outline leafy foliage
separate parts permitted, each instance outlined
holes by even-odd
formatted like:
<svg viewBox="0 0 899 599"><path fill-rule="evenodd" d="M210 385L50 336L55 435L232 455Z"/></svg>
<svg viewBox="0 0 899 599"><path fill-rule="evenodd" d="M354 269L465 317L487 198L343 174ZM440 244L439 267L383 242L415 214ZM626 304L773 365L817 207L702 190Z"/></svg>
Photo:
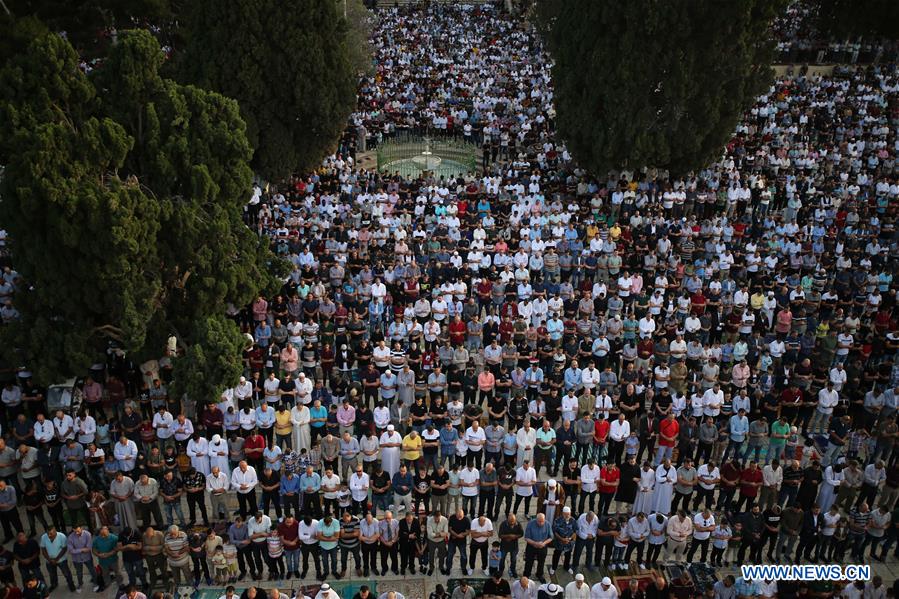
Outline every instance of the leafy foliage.
<svg viewBox="0 0 899 599"><path fill-rule="evenodd" d="M0 21L0 31L4 31L6 26L14 20L30 19L42 21L52 32L64 32L67 38L82 56L92 57L94 53L105 50L108 31L115 29L126 29L144 22L158 23L172 19L177 9L178 0L4 0L12 18L5 22Z"/></svg>
<svg viewBox="0 0 899 599"><path fill-rule="evenodd" d="M899 3L894 0L817 0L818 18L819 28L833 39L841 40L848 38L885 39L894 40L899 39Z"/></svg>
<svg viewBox="0 0 899 599"><path fill-rule="evenodd" d="M77 54L66 40L52 33L39 38L0 71L0 152L8 161L0 187L0 217L10 233L13 262L30 287L16 302L23 320L5 332L4 347L18 351L16 363L27 363L42 382L83 371L112 342L139 357L162 355L165 339L174 332L188 349L186 361L204 368L183 389L197 398L208 397L231 380L216 378L239 369L240 351L235 351L236 327L222 317L229 302L241 306L272 282L265 263L274 258L240 219L249 194L252 174L248 162L252 153L236 103L215 93L176 83L159 75L163 57L157 41L146 31L123 31L103 67L88 77L79 70Z"/></svg>
<svg viewBox="0 0 899 599"><path fill-rule="evenodd" d="M785 5L783 0L661 2L657 0L636 0L624 3L607 0L538 0L539 27L545 36L554 64L553 71L558 132L582 165L600 173L625 166L636 168L648 165L680 172L699 167L719 153L747 105L767 87L774 75L769 66L772 49L767 32L773 19Z"/></svg>
<svg viewBox="0 0 899 599"><path fill-rule="evenodd" d="M257 172L270 179L280 179L295 172L316 167L324 156L332 150L355 103L355 79L348 44L348 27L338 15L338 4L333 0L197 0L186 5L182 17L185 47L178 57L178 70L183 80L236 99L247 126L247 135L255 151L253 165Z"/></svg>

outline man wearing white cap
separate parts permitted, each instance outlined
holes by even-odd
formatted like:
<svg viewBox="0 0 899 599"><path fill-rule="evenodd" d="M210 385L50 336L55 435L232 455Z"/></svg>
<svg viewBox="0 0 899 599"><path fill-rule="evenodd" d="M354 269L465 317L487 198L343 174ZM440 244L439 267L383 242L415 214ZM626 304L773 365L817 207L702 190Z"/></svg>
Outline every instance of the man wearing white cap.
<svg viewBox="0 0 899 599"><path fill-rule="evenodd" d="M228 458L229 452L227 441L218 434L214 434L209 442L208 453L211 471L217 467L223 472L230 471Z"/></svg>
<svg viewBox="0 0 899 599"><path fill-rule="evenodd" d="M237 385L235 386L233 396L238 403L236 404L240 406L243 401L250 399L253 393L253 385L245 377L241 376Z"/></svg>
<svg viewBox="0 0 899 599"><path fill-rule="evenodd" d="M586 584L583 573L576 573L574 580L566 585L565 590L564 599L590 599L590 587Z"/></svg>
<svg viewBox="0 0 899 599"><path fill-rule="evenodd" d="M550 479L547 483L545 487L541 487L538 492L538 511L543 511L546 515L548 521L553 522L557 515L558 506L564 504L565 499L564 492L558 485L556 479Z"/></svg>
<svg viewBox="0 0 899 599"><path fill-rule="evenodd" d="M400 460L400 448L402 444L402 438L400 434L396 432L393 424L389 424L386 431L382 434L379 440L381 451L382 468L392 478L395 473L399 470Z"/></svg>
<svg viewBox="0 0 899 599"><path fill-rule="evenodd" d="M618 595L618 590L612 583L611 579L607 576L591 588L590 599L617 599Z"/></svg>
<svg viewBox="0 0 899 599"><path fill-rule="evenodd" d="M334 591L333 591L328 583L323 583L320 588L320 591L316 595L314 599L341 599L339 595Z"/></svg>
<svg viewBox="0 0 899 599"><path fill-rule="evenodd" d="M551 582L543 584L538 588L537 599L545 599L562 598L564 592L561 586Z"/></svg>

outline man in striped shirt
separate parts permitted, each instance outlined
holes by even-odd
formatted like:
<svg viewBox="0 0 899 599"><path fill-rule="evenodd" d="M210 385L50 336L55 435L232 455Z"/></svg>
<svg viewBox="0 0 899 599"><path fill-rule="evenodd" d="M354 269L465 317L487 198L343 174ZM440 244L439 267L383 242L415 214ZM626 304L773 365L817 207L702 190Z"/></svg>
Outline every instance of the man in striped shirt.
<svg viewBox="0 0 899 599"><path fill-rule="evenodd" d="M339 575L342 579L346 574L349 553L353 555L354 562L356 566L356 576L362 576L362 563L360 557L360 522L358 518L347 511L344 511L340 524L340 533L339 544L341 559L341 571Z"/></svg>

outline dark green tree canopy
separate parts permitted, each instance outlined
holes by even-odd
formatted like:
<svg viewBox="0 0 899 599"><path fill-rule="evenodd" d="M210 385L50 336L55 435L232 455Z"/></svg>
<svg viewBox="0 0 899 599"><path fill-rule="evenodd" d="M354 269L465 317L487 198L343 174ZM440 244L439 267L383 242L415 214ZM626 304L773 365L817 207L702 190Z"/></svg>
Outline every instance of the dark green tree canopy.
<svg viewBox="0 0 899 599"><path fill-rule="evenodd" d="M78 57L67 41L52 33L38 38L0 70L0 153L8 160L0 188L0 215L10 235L13 263L30 287L15 300L22 320L5 332L4 348L16 351L15 363L30 365L39 381L51 382L60 375L82 373L112 341L137 357L161 355L166 337L174 332L189 349L185 362L202 355L201 365L215 365L216 377L201 377L206 385L178 388L195 394L210 394L239 375L241 335L235 325L223 317L228 303L243 305L272 281L265 264L273 257L240 219L251 186L250 148L236 102L214 93L179 84L159 76L163 55L156 40L146 31L123 31L102 68L87 77L78 67ZM222 378L224 364L230 365L230 377Z"/></svg>
<svg viewBox="0 0 899 599"><path fill-rule="evenodd" d="M784 5L784 0L695 0L687 2L660 2L656 0L636 0L624 3L607 0L538 0L537 15L552 57L558 132L580 164L599 173L626 166L632 169L650 165L679 172L697 168L718 155L744 110L756 95L764 91L772 79L769 25Z"/></svg>
<svg viewBox="0 0 899 599"><path fill-rule="evenodd" d="M19 21L33 19L42 22L52 32L64 32L67 38L82 56L93 58L97 52L105 52L109 39L108 32L114 29L126 29L148 23L159 24L174 19L180 0L3 0L10 13L0 15L0 33L6 33Z"/></svg>
<svg viewBox="0 0 899 599"><path fill-rule="evenodd" d="M178 53L178 71L182 80L236 99L247 126L248 137L255 150L253 165L257 172L270 179L279 179L296 172L316 167L333 148L355 104L355 78L348 45L348 28L337 12L337 3L332 0L197 0L186 5L182 14L184 49Z"/></svg>
<svg viewBox="0 0 899 599"><path fill-rule="evenodd" d="M885 39L892 40L899 39L899 3L895 0L806 0L816 5L819 29L832 39L841 40L860 37L869 40Z"/></svg>

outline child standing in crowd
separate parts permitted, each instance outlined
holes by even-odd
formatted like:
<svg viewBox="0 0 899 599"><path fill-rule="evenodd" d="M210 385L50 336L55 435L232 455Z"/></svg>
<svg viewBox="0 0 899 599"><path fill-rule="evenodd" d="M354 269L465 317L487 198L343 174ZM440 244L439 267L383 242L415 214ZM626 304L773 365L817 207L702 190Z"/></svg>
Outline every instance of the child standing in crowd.
<svg viewBox="0 0 899 599"><path fill-rule="evenodd" d="M491 544L491 548L488 555L488 568L491 573L499 572L503 554L501 548L499 541L495 541Z"/></svg>
<svg viewBox="0 0 899 599"><path fill-rule="evenodd" d="M626 527L622 527L614 538L612 554L610 562L610 568L614 570L627 570L628 567L624 560L625 553L629 545L630 540Z"/></svg>
<svg viewBox="0 0 899 599"><path fill-rule="evenodd" d="M230 540L230 538L226 536L226 540L222 548L223 555L226 560L228 571L228 582L233 583L237 581L238 571L238 548Z"/></svg>
<svg viewBox="0 0 899 599"><path fill-rule="evenodd" d="M228 562L228 558L224 555L223 546L217 546L214 551L211 561L214 569L214 576L216 584L223 585L230 582L231 576Z"/></svg>
<svg viewBox="0 0 899 599"><path fill-rule="evenodd" d="M722 518L716 527L712 534L712 548L711 565L719 567L723 566L723 561L722 559L728 548L728 542L731 538L731 531L726 518Z"/></svg>

